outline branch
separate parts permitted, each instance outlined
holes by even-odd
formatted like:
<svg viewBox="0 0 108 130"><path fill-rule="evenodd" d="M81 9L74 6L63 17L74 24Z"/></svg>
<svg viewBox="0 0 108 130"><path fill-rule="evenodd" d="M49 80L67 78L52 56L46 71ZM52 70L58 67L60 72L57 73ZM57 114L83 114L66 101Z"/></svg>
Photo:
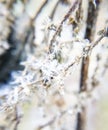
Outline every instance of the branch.
<svg viewBox="0 0 108 130"><path fill-rule="evenodd" d="M50 42L49 49L50 54L51 53L53 48L52 49L53 46L54 41L55 42L57 36L60 35L63 24L69 17L72 11L73 12L74 12L79 2L77 1L79 0L76 0L71 7L64 17L62 21L60 23L57 29L52 38Z"/></svg>
<svg viewBox="0 0 108 130"><path fill-rule="evenodd" d="M13 130L18 130L18 126L22 117L21 113L20 115L19 112L17 104L15 107L15 116L13 120L11 120L16 122Z"/></svg>
<svg viewBox="0 0 108 130"><path fill-rule="evenodd" d="M69 69L75 64L79 62L80 62L81 59L86 55L86 56L97 46L104 37L108 37L108 28L107 26L104 30L103 34L93 43L92 43L88 46L85 47L83 51L82 55L78 56L76 56L75 60L71 63L65 68L65 72L69 70L67 69Z"/></svg>
<svg viewBox="0 0 108 130"><path fill-rule="evenodd" d="M74 115L77 111L77 107L79 106L75 105L72 110L72 108L70 108L70 107L65 110L60 112L58 116L58 114L54 116L54 117L44 124L38 127L36 130L40 130L44 128L53 124L56 120L56 119L60 118L59 119L65 114L66 114L71 110L73 113L70 112L70 114Z"/></svg>
<svg viewBox="0 0 108 130"><path fill-rule="evenodd" d="M41 12L44 7L48 2L48 0L44 0L40 6L37 12L33 18L32 21L34 21L38 16Z"/></svg>

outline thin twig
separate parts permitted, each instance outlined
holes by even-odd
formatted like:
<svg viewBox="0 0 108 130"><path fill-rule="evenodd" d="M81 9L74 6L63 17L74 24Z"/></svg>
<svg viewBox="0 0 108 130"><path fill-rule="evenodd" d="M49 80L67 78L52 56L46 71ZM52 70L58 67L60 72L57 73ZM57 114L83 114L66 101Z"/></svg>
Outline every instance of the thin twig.
<svg viewBox="0 0 108 130"><path fill-rule="evenodd" d="M76 0L73 4L69 10L63 18L63 19L60 23L57 29L52 38L50 42L49 49L50 54L52 52L52 48L53 44L55 41L57 36L60 35L63 24L69 17L72 11L73 12L74 12L79 2L77 1L79 0Z"/></svg>
<svg viewBox="0 0 108 130"><path fill-rule="evenodd" d="M39 8L37 12L33 18L32 20L34 21L38 16L41 12L42 10L48 2L48 0L44 0Z"/></svg>
<svg viewBox="0 0 108 130"><path fill-rule="evenodd" d="M38 127L38 130L42 130L41 129L46 127L54 123L56 119L56 116L53 117L53 118L46 123Z"/></svg>
<svg viewBox="0 0 108 130"><path fill-rule="evenodd" d="M106 36L104 35L100 36L102 37L98 37L100 38L96 40L98 41L95 41L93 45L91 47L91 51L102 39Z"/></svg>
<svg viewBox="0 0 108 130"><path fill-rule="evenodd" d="M56 4L55 5L55 6L50 15L50 18L53 19L55 13L58 6L60 2L60 0L58 0Z"/></svg>
<svg viewBox="0 0 108 130"><path fill-rule="evenodd" d="M15 106L15 118L11 121L16 121L14 128L14 130L18 130L18 126L20 122L22 116L20 115L19 114L18 106Z"/></svg>
<svg viewBox="0 0 108 130"><path fill-rule="evenodd" d="M92 42L88 48L87 52L86 53L89 54L100 42L104 37L106 37L108 32L106 32L108 31L104 32L104 34L99 37L93 44ZM65 71L69 71L67 70L69 69L75 64L79 62L84 56L84 54L85 52L84 51L82 55L76 57L76 59L65 68Z"/></svg>
<svg viewBox="0 0 108 130"><path fill-rule="evenodd" d="M73 112L72 116L73 115L77 112L77 107L79 106L75 105L73 108L74 109L71 108L70 107L65 110L61 111L59 114L58 116L58 114L56 115L47 122L44 124L38 127L38 130L40 130L48 126L51 126L56 120L61 118L63 116L68 113L69 110L73 109L72 110Z"/></svg>

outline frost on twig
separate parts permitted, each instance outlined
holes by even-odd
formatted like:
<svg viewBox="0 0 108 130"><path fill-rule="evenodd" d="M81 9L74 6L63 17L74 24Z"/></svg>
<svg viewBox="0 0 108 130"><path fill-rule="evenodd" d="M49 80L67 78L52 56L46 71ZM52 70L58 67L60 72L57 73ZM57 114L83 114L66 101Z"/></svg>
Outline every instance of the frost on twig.
<svg viewBox="0 0 108 130"><path fill-rule="evenodd" d="M90 41L78 35L75 35L73 21L71 25L68 24L72 14L76 16L76 12L81 9L79 9L79 2L80 1L76 0L71 7L64 16L60 23L55 24L52 19L49 18L41 24L42 40L41 38L42 43L36 43L36 47L34 50L33 54L27 54L27 59L20 64L24 66L24 70L15 73L12 80L9 84L10 88L5 93L0 95L0 111L6 113L6 117L9 117L11 112L13 119L8 118L8 122L14 122L14 130L18 129L20 124L22 115L21 115L18 107L20 106L22 107L24 103L28 103L32 102L32 101L35 96L36 111L41 110L39 117L44 121L35 125L37 129L42 129L47 126L53 129L54 125L57 126L57 123L60 123L60 129L69 127L64 125L63 121L67 119L73 121L73 117L75 118L76 114L82 111L82 107L87 105L87 101L93 99L93 94L94 88L87 91L67 91L68 85L69 84L65 84L65 81L68 76L73 75L73 71L74 67L80 65L82 59L87 57L91 55L92 51L100 42L104 37L108 37L108 30L106 27L104 30L96 41L90 43ZM41 11L48 1L45 1L41 6L38 12L35 16L37 20L37 17L41 12ZM98 69L98 65L92 78L92 86L94 83L95 75ZM70 84L73 88L74 83ZM28 20L33 20L32 18ZM74 79L74 75L72 78Z"/></svg>
<svg viewBox="0 0 108 130"><path fill-rule="evenodd" d="M71 7L64 17L57 29L54 35L53 34L53 38L51 40L49 48L49 51L51 51L51 47L52 47L54 42L55 42L56 37L61 34L63 23L69 18L70 14L74 12L77 6L78 2L78 0L76 0Z"/></svg>

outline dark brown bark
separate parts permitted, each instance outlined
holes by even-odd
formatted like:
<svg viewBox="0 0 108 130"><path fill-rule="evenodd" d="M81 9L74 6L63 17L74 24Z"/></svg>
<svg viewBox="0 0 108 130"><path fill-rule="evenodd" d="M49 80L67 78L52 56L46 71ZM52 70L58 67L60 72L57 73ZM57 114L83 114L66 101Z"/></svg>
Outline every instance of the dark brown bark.
<svg viewBox="0 0 108 130"><path fill-rule="evenodd" d="M98 13L100 2L99 0L96 0L96 8L92 1L89 2L88 15L87 22L87 26L86 31L85 38L90 39L88 40L93 41L93 37L95 32L96 26L96 24Z"/></svg>
<svg viewBox="0 0 108 130"><path fill-rule="evenodd" d="M97 0L96 3L96 9L95 7L92 2L92 1L89 2L88 15L87 21L87 25L85 34L85 38L90 40L91 42L93 39L94 32L95 30L95 26L97 18L98 11L99 7L99 1ZM80 80L80 84L79 93L86 91L87 91L87 83L86 83L88 78L88 74L89 62L89 57L88 55L85 59L85 56L82 60L81 69ZM85 106L83 106L82 109L82 111L78 113L77 118L77 125L76 130L84 130L86 129L86 125L87 119L86 120L87 111Z"/></svg>

